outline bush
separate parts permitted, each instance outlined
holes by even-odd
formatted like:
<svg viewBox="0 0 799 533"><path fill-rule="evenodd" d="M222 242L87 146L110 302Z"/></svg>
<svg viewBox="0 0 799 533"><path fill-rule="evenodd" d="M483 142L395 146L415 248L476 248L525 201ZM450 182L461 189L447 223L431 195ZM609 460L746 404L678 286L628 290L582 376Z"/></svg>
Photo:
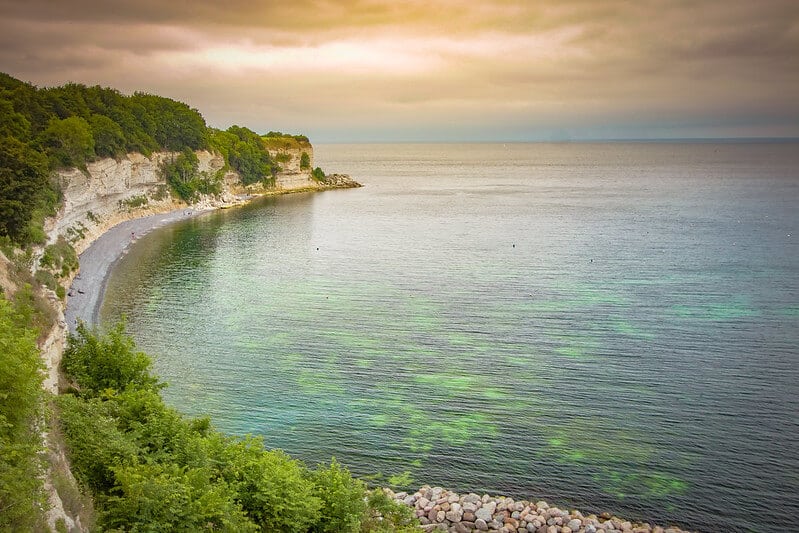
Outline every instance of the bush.
<svg viewBox="0 0 799 533"><path fill-rule="evenodd" d="M136 195L128 198L124 200L119 200L118 204L120 208L125 208L132 209L143 206L148 204L149 200L148 200L147 196L142 194L143 195Z"/></svg>
<svg viewBox="0 0 799 533"><path fill-rule="evenodd" d="M302 170L306 170L310 169L311 165L310 157L308 153L303 151L301 155L300 162L300 167Z"/></svg>
<svg viewBox="0 0 799 533"><path fill-rule="evenodd" d="M77 334L69 336L69 343L62 360L63 367L67 375L78 384L81 391L94 396L105 390L122 391L130 387L143 388L156 388L159 381L150 374L151 362L147 355L136 350L132 339L124 334L124 327L121 323L111 330L107 336L101 338L89 332L84 323L79 323L77 329Z"/></svg>
<svg viewBox="0 0 799 533"><path fill-rule="evenodd" d="M66 240L63 236L59 236L58 240L53 244L46 247L40 260L40 265L58 273L61 277L65 277L78 268L79 264L77 254L75 250Z"/></svg>
<svg viewBox="0 0 799 533"><path fill-rule="evenodd" d="M325 173L324 173L320 167L316 167L312 172L312 178L317 181L324 181L326 177Z"/></svg>
<svg viewBox="0 0 799 533"><path fill-rule="evenodd" d="M113 495L107 499L108 512L104 515L104 527L127 531L190 531L254 532L259 529L245 516L240 507L229 498L229 490L226 485L212 480L210 471L205 469L186 469L173 464L165 465L156 464L118 467L114 469L116 484Z"/></svg>
<svg viewBox="0 0 799 533"><path fill-rule="evenodd" d="M39 510L44 501L41 480L43 466L39 454L42 449L41 437L35 424L43 415L42 365L36 345L37 332L28 325L28 319L17 312L5 298L0 297L0 389L0 463L0 531L23 531L33 529L39 518Z"/></svg>
<svg viewBox="0 0 799 533"><path fill-rule="evenodd" d="M200 194L218 194L221 190L221 184L220 180L198 173L199 161L194 151L187 149L170 161L165 161L161 168L164 178L174 193L185 202L190 203Z"/></svg>
<svg viewBox="0 0 799 533"><path fill-rule="evenodd" d="M320 466L314 471L310 475L315 487L314 493L322 502L319 521L313 531L327 533L343 533L356 532L360 530L362 518L367 509L366 500L366 487L364 483L353 478L347 469L343 467L333 459L328 469Z"/></svg>
<svg viewBox="0 0 799 533"><path fill-rule="evenodd" d="M57 397L62 428L68 447L72 472L78 480L97 495L101 495L111 490L115 485L114 468L121 465L132 465L138 463L139 449L117 426L117 421L111 413L111 404L98 398L83 400L73 395L62 395Z"/></svg>
<svg viewBox="0 0 799 533"><path fill-rule="evenodd" d="M223 476L238 493L238 498L245 512L264 531L288 533L307 531L318 520L321 501L313 494L314 486L305 478L303 469L300 464L280 450L266 451L259 439L250 439L234 444L227 450L229 458L223 470Z"/></svg>
<svg viewBox="0 0 799 533"><path fill-rule="evenodd" d="M119 325L107 337L98 337L80 325L64 356L64 368L80 389L80 394L60 396L58 403L72 467L79 481L94 492L99 512L98 525L104 529L139 531L266 531L280 533L384 531L405 531L411 521L408 507L403 511L384 494L367 498L365 486L334 460L327 466L311 471L281 451L266 451L261 438L229 438L213 430L208 419L188 420L162 402L156 378L149 374L150 359L136 350Z"/></svg>

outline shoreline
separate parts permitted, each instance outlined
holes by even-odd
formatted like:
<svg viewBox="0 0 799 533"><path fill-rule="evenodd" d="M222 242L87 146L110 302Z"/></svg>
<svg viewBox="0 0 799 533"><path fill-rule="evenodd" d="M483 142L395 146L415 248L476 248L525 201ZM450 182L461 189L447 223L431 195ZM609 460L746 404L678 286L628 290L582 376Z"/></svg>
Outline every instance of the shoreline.
<svg viewBox="0 0 799 533"><path fill-rule="evenodd" d="M238 196L234 202L206 202L175 208L175 203L168 204L169 210L148 214L145 210L140 217L127 218L102 231L93 239L81 243L83 249L78 256L79 264L78 272L71 281L64 307L64 317L68 332L74 335L78 319L91 326L99 326L99 314L109 277L114 266L127 252L132 243L137 239L155 229L183 220L187 220L209 212L243 206L247 205L259 198L300 193L322 192L332 190L362 187L362 184L352 181L341 183L322 184L318 186L260 191Z"/></svg>
<svg viewBox="0 0 799 533"><path fill-rule="evenodd" d="M182 208L123 221L106 230L87 246L79 256L79 270L69 288L64 314L69 332L74 333L79 319L88 325L98 325L99 312L109 277L114 266L127 252L131 244L137 239L153 230L181 220L186 220L224 207L219 206L215 208Z"/></svg>
<svg viewBox="0 0 799 533"><path fill-rule="evenodd" d="M470 533L488 531L503 533L652 533L686 533L690 531L674 526L663 527L646 522L629 521L608 513L584 515L576 510L563 510L544 501L517 501L501 496L459 494L442 488L426 485L414 492L396 492L384 489L391 499L410 508L420 523L419 532L441 531ZM99 327L99 314L109 277L116 263L124 256L135 240L151 231L179 221L186 220L219 210L244 206L261 197L356 187L361 185L343 187L334 185L326 187L308 187L293 189L280 189L246 196L233 203L201 204L174 209L174 204L167 210L153 214L142 213L141 217L126 219L106 229L86 245L79 257L79 272L72 281L64 307L64 316L67 332L74 334L79 319L89 326Z"/></svg>

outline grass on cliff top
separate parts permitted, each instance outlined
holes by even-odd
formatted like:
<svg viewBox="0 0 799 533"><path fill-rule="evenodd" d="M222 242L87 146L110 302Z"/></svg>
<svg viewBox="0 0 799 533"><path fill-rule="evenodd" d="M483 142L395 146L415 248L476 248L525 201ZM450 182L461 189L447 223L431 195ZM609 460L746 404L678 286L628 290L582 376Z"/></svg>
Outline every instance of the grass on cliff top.
<svg viewBox="0 0 799 533"><path fill-rule="evenodd" d="M308 149L311 145L307 137L303 135L291 135L278 132L269 132L269 133L261 137L267 150L293 150Z"/></svg>

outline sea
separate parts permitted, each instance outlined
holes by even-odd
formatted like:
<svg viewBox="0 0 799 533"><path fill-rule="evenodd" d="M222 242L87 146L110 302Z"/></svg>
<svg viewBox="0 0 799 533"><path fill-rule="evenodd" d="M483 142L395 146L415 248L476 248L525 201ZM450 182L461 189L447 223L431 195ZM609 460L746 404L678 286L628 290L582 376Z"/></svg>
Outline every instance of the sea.
<svg viewBox="0 0 799 533"><path fill-rule="evenodd" d="M314 163L329 172L349 173L363 188L262 198L245 207L214 212L164 227L139 239L111 273L101 313L103 325L123 319L141 349L155 357L155 371L170 385L163 393L169 404L189 416L209 415L216 428L235 435L252 434L312 466L335 459L370 483L406 490L428 484L462 492L499 494L571 508L708 532L795 530L799 513L799 143L638 143L378 144L316 146Z"/></svg>

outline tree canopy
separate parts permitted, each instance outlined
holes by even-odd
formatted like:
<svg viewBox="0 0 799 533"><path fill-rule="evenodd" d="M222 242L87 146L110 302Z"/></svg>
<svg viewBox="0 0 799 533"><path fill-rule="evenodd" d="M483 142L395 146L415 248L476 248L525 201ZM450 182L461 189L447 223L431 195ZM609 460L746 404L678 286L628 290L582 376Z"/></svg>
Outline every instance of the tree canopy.
<svg viewBox="0 0 799 533"><path fill-rule="evenodd" d="M113 88L70 83L56 87L40 88L0 72L0 216L0 236L8 236L20 245L45 239L40 226L45 214L53 212L57 198L56 186L48 181L49 172L58 168L76 167L85 171L88 163L103 157L122 158L126 153L138 152L148 156L155 151L167 151L181 154L163 170L174 193L185 201L191 201L197 193L218 193L219 183L216 177L199 175L193 167L189 152L210 149L221 151L227 166L238 172L244 185L259 183L269 185L280 168L268 149L305 148L310 146L307 137L272 131L262 136L245 127L231 126L225 131L209 128L200 112L184 103L168 98L141 92L125 95ZM302 160L310 169L310 158Z"/></svg>

